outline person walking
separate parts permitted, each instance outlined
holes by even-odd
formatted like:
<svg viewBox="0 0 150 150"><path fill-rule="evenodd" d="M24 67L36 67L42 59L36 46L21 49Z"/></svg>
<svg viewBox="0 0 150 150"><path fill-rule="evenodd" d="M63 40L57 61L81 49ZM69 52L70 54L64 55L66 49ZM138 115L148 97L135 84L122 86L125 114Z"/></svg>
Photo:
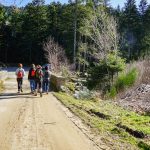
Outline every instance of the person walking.
<svg viewBox="0 0 150 150"><path fill-rule="evenodd" d="M42 97L42 86L43 78L43 74L42 67L39 65L37 65L35 73L35 96L37 96L37 92L39 91L40 93L40 97Z"/></svg>
<svg viewBox="0 0 150 150"><path fill-rule="evenodd" d="M34 64L32 64L30 70L29 68L28 79L30 83L31 94L32 93L33 95L35 91L35 77L36 69Z"/></svg>
<svg viewBox="0 0 150 150"><path fill-rule="evenodd" d="M46 92L48 95L49 89L50 79L51 73L48 67L49 66L46 66L43 74L43 92Z"/></svg>
<svg viewBox="0 0 150 150"><path fill-rule="evenodd" d="M23 77L25 76L25 72L23 68L23 66L20 62L18 65L18 67L15 73L16 75L18 87L18 93L23 92L22 86L23 84Z"/></svg>

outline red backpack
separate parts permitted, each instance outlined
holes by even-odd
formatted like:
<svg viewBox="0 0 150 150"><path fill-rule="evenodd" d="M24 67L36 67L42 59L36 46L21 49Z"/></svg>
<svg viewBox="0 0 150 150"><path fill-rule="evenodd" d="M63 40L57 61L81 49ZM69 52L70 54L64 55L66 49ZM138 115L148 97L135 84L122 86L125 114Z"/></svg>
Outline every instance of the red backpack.
<svg viewBox="0 0 150 150"><path fill-rule="evenodd" d="M17 78L23 78L23 71L21 70L19 70L17 76Z"/></svg>
<svg viewBox="0 0 150 150"><path fill-rule="evenodd" d="M34 77L35 75L35 70L33 68L31 71L31 77Z"/></svg>

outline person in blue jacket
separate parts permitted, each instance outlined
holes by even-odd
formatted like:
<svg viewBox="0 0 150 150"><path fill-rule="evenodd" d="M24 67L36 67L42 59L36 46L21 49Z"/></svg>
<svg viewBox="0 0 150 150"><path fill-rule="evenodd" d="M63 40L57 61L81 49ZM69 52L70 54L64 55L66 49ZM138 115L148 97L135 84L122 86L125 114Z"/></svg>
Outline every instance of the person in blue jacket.
<svg viewBox="0 0 150 150"><path fill-rule="evenodd" d="M48 66L45 66L45 68L43 74L43 92L46 92L48 95L50 83L50 79L51 73Z"/></svg>

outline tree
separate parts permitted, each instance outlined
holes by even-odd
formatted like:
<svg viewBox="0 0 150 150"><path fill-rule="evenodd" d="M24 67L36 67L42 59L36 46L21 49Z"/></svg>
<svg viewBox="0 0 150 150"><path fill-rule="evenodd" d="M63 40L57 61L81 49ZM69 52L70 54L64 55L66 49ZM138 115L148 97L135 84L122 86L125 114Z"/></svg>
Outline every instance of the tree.
<svg viewBox="0 0 150 150"><path fill-rule="evenodd" d="M1 5L0 7L0 27L2 25L4 18L4 9Z"/></svg>
<svg viewBox="0 0 150 150"><path fill-rule="evenodd" d="M143 32L141 40L141 49L142 47L141 54L143 56L150 56L150 25L149 27L150 21L150 5L149 5L145 12L145 14L143 16L143 30L142 28Z"/></svg>
<svg viewBox="0 0 150 150"><path fill-rule="evenodd" d="M128 55L125 57L128 57L129 60L133 58L134 56L135 58L135 54L138 53L139 50L138 47L140 31L140 18L138 10L136 6L135 0L127 0L127 2L125 4L125 8L123 14L123 18L121 26L122 30L122 35L123 33L124 38L127 42L126 43L126 47L123 48L128 50Z"/></svg>
<svg viewBox="0 0 150 150"><path fill-rule="evenodd" d="M143 16L145 13L147 9L148 5L147 0L142 0L140 1L139 10L141 15Z"/></svg>
<svg viewBox="0 0 150 150"><path fill-rule="evenodd" d="M43 48L45 53L44 55L48 63L50 63L53 71L56 72L60 72L63 66L66 66L68 62L67 61L67 60L64 49L56 43L52 37L49 37L45 43L44 41Z"/></svg>
<svg viewBox="0 0 150 150"><path fill-rule="evenodd" d="M45 2L45 0L33 0L32 3L33 6L43 6Z"/></svg>
<svg viewBox="0 0 150 150"><path fill-rule="evenodd" d="M3 29L4 24L5 26L5 11L3 7L1 5L0 7L0 53L3 54L4 54L3 50L4 40ZM0 60L3 60L3 56L1 54L0 56Z"/></svg>
<svg viewBox="0 0 150 150"><path fill-rule="evenodd" d="M109 5L110 0L103 0L104 6L109 6L110 4Z"/></svg>
<svg viewBox="0 0 150 150"><path fill-rule="evenodd" d="M110 88L113 84L114 79L114 75L121 71L125 68L125 59L122 59L119 55L119 53L116 60L116 53L112 52L108 54L107 59L107 63L105 59L100 60L98 64L95 66L89 69L89 72L88 83L90 87L90 88L94 88L97 87L101 89L105 92L110 89Z"/></svg>
<svg viewBox="0 0 150 150"><path fill-rule="evenodd" d="M95 53L95 57L99 59L103 58L107 59L107 54L111 51L116 51L118 48L118 37L117 28L117 24L114 18L107 13L103 7L100 7L90 13L88 18L84 19L83 21L85 26L81 27L80 32L81 30L82 35L86 36L93 42L91 42L93 49Z"/></svg>
<svg viewBox="0 0 150 150"><path fill-rule="evenodd" d="M44 60L43 52L42 47L42 42L46 39L47 35L47 16L46 7L37 3L32 3L30 4L29 4L25 7L24 14L23 18L24 20L22 27L23 31L22 44L23 42L24 48L25 50L28 55L28 56L30 63L35 62L41 62L41 64Z"/></svg>

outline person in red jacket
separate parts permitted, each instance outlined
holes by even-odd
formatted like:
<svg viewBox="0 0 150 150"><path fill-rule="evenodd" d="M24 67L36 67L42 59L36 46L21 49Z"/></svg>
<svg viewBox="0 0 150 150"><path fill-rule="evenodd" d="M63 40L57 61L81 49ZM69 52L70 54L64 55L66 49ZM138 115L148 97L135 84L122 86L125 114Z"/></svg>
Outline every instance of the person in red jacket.
<svg viewBox="0 0 150 150"><path fill-rule="evenodd" d="M36 69L34 64L32 64L30 69L29 70L28 75L28 79L30 83L30 85L31 93L34 94L35 90L35 75Z"/></svg>

